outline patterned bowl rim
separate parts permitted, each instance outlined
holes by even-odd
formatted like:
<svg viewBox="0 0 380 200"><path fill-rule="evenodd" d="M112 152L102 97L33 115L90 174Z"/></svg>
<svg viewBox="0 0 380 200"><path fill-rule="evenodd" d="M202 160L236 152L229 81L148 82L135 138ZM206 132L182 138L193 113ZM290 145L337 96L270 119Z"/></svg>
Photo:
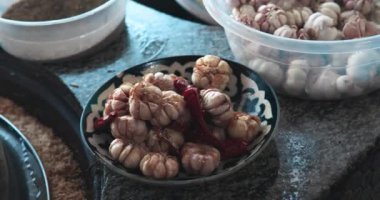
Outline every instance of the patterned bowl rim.
<svg viewBox="0 0 380 200"><path fill-rule="evenodd" d="M184 180L157 180L142 176L141 175L128 172L124 169L120 169L107 161L101 156L96 153L90 146L85 136L87 132L85 131L86 118L88 114L92 99L96 96L98 96L100 91L103 91L104 86L112 83L117 75L125 73L128 71L138 68L144 69L148 66L151 66L156 63L162 63L166 61L179 61L186 60L189 62L195 62L199 58L205 55L183 55L179 56L165 57L141 63L121 71L103 83L91 96L87 102L83 110L80 121L80 129L82 142L89 151L92 156L95 157L95 160L99 161L109 169L114 172L132 180L138 182L156 186L184 186L210 183L208 182L213 182L237 172L253 161L266 147L273 138L274 135L277 130L280 118L280 108L277 95L271 85L266 82L260 75L251 69L239 63L220 57L232 66L237 66L240 68L247 69L249 72L254 74L270 92L273 97L274 104L277 112L273 113L275 122L273 127L268 134L268 137L261 146L253 155L251 154L245 159L243 164L236 165L227 170L220 173L208 176L200 177Z"/></svg>

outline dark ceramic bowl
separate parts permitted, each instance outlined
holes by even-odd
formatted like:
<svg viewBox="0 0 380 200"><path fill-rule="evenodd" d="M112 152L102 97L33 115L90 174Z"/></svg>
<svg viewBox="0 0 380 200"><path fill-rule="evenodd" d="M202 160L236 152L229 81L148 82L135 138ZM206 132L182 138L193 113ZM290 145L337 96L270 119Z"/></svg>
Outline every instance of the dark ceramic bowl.
<svg viewBox="0 0 380 200"><path fill-rule="evenodd" d="M165 186L176 186L194 184L201 184L206 182L218 180L223 177L230 176L254 160L261 151L266 147L273 135L279 121L279 106L276 95L271 87L256 73L243 65L230 61L226 60L230 65L233 71L231 79L225 91L231 98L234 105L234 110L241 111L252 114L257 115L261 118L264 129L264 135L249 145L250 149L249 154L235 158L223 161L217 169L211 175L203 177L196 176L189 176L184 173L180 172L176 178L168 180L155 180L144 176L140 173L132 170L127 169L112 160L108 151L109 144L113 140L112 135L108 132L94 133L93 125L95 120L101 116L104 108L105 101L110 93L124 82L136 83L141 79L143 75L152 72L172 73L190 79L194 63L200 56L178 56L176 57L164 58L138 65L128 69L115 76L100 87L90 99L84 109L81 120L81 133L85 144L95 156L99 160L110 169L115 172L130 179L140 182L156 185Z"/></svg>

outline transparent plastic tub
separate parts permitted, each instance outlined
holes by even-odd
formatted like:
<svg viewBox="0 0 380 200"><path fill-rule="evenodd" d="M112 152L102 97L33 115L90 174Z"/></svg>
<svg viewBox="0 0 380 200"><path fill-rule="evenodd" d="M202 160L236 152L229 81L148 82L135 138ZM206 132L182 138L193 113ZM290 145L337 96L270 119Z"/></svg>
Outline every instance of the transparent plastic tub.
<svg viewBox="0 0 380 200"><path fill-rule="evenodd" d="M231 49L236 59L256 71L273 86L278 93L286 94L292 96L303 98L319 100L325 100L340 99L365 94L380 88L380 35L351 40L323 41L312 41L291 39L277 36L259 31L234 20L231 16L231 12L232 8L224 1L204 0L205 7L209 13L224 29Z"/></svg>
<svg viewBox="0 0 380 200"><path fill-rule="evenodd" d="M109 0L100 6L82 14L67 18L57 20L30 22L11 20L0 18L0 45L4 50L18 58L35 61L51 61L65 59L82 53L94 47L105 39L121 24L125 16L125 8L126 0ZM0 16L5 12L7 8L18 0L0 0Z"/></svg>

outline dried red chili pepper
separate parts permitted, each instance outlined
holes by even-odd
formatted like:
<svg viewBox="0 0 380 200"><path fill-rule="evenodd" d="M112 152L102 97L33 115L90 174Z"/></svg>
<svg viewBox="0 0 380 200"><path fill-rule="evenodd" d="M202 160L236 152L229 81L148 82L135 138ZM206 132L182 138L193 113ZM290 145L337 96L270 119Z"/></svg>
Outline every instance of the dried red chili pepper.
<svg viewBox="0 0 380 200"><path fill-rule="evenodd" d="M174 86L177 91L183 95L192 116L196 121L199 128L200 135L200 139L208 144L218 148L221 152L223 159L239 156L244 154L248 152L248 147L247 149L248 144L242 140L236 139L229 139L222 141L213 136L208 129L201 106L198 88L193 86L189 85L187 81L183 79L176 79L174 82Z"/></svg>
<svg viewBox="0 0 380 200"><path fill-rule="evenodd" d="M103 130L108 127L109 127L110 124L116 119L117 115L117 113L115 112L111 112L110 114L104 117L103 117L96 119L95 124L94 122L94 127L95 131L99 131Z"/></svg>

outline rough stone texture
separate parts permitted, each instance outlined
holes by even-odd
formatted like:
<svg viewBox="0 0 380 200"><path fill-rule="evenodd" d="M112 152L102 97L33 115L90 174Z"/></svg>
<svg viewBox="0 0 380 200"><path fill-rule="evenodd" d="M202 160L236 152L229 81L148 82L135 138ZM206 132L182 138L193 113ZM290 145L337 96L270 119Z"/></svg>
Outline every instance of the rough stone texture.
<svg viewBox="0 0 380 200"><path fill-rule="evenodd" d="M170 189L144 186L126 179L106 169L103 175L102 199L149 199L153 198L168 199L308 199L319 198L321 194L329 193L331 186L347 174L358 158L373 148L380 135L380 92L354 99L334 102L313 102L280 96L281 112L281 119L277 134L271 144L253 164L226 180L198 187ZM127 31L118 38L116 42L89 58L62 64L47 64L45 65L59 75L72 90L80 101L83 106L99 86L118 72L134 65L151 59L175 55L194 54L214 54L227 58L233 58L222 28L206 26L180 20L147 8L133 2L129 2L126 21Z"/></svg>

